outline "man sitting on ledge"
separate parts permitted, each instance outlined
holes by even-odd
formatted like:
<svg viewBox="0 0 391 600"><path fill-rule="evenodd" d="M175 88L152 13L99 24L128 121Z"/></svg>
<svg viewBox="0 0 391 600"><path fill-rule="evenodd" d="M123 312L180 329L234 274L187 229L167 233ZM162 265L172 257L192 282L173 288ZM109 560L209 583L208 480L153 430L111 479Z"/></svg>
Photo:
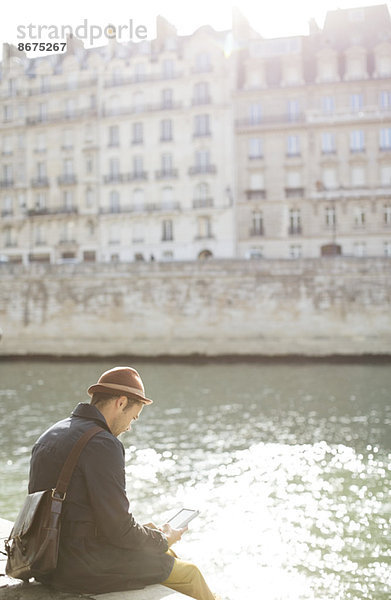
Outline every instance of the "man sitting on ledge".
<svg viewBox="0 0 391 600"><path fill-rule="evenodd" d="M137 371L129 367L117 367L103 373L97 384L90 386L91 403L80 403L69 417L52 426L40 437L33 447L30 468L29 493L54 488L61 469L74 443L86 431L97 424L104 429L90 440L83 450L71 479L63 507L62 527L57 568L52 574L38 579L43 583L64 591L80 593L98 593L141 588L149 584L160 583L199 600L211 600L215 598L197 567L191 563L180 560L170 547L180 539L185 529L177 530L166 524L160 530L151 523L140 525L130 512L125 487L124 447L117 436L130 429L132 422L138 418L144 406L153 402L145 396L143 383Z"/></svg>

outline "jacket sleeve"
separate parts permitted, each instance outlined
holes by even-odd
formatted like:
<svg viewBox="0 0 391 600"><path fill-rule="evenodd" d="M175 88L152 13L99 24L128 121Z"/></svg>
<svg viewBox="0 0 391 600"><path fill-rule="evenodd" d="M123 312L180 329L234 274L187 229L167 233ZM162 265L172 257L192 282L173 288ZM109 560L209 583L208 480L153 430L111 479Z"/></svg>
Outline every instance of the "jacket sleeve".
<svg viewBox="0 0 391 600"><path fill-rule="evenodd" d="M124 453L122 444L109 434L97 434L88 444L84 450L79 464L85 478L89 499L99 531L114 545L130 549L141 549L154 552L163 553L167 551L168 545L166 536L159 531L138 524L129 510L129 503L126 495Z"/></svg>

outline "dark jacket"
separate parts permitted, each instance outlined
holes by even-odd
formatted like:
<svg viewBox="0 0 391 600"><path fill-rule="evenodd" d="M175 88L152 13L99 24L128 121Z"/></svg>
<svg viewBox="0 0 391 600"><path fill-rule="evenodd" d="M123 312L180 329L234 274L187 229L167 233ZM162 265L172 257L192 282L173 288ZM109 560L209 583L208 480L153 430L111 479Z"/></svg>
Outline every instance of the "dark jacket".
<svg viewBox="0 0 391 600"><path fill-rule="evenodd" d="M75 441L88 429L97 424L104 429L93 437L84 448L72 476L63 506L62 530L57 569L52 575L39 580L59 589L81 593L99 593L136 588L163 581L170 575L174 559L166 553L168 547L166 537L160 532L138 524L130 512L125 489L124 449L122 443L111 433L103 416L97 408L89 404L80 403L70 417L54 425L41 436L33 447L30 466L29 493L54 488L61 468Z"/></svg>

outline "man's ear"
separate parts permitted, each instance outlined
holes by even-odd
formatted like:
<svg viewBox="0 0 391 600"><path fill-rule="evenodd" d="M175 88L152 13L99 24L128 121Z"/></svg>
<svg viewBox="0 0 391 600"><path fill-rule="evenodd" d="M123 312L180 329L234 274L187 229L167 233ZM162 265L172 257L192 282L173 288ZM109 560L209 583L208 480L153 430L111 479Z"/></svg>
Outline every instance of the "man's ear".
<svg viewBox="0 0 391 600"><path fill-rule="evenodd" d="M126 407L128 403L128 399L127 396L123 395L116 398L116 407L122 409Z"/></svg>

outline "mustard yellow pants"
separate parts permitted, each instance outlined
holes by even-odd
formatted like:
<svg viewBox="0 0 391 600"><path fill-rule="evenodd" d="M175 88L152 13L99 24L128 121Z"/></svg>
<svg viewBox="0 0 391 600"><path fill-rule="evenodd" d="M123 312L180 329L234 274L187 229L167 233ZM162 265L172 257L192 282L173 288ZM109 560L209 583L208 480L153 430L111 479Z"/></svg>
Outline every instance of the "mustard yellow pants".
<svg viewBox="0 0 391 600"><path fill-rule="evenodd" d="M175 558L174 566L169 576L162 584L168 587L198 600L215 600L215 596L210 590L197 566L192 563L181 560L177 556L170 548L167 553Z"/></svg>

